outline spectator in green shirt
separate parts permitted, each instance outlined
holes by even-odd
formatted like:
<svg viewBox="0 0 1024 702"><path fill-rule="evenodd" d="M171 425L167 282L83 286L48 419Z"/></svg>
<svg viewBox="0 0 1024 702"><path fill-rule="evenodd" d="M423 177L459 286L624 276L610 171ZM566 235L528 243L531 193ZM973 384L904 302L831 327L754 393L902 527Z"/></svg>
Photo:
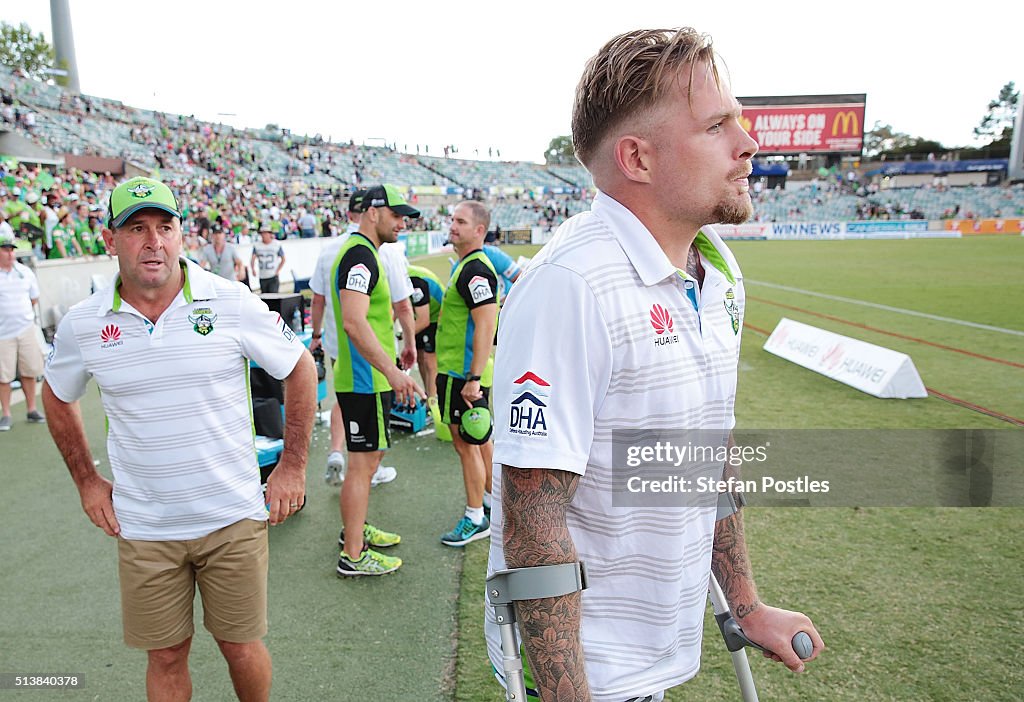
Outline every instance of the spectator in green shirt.
<svg viewBox="0 0 1024 702"><path fill-rule="evenodd" d="M74 225L69 209L63 208L58 215L58 221L51 233L53 244L46 258L53 259L80 257L84 255L82 247L74 234Z"/></svg>

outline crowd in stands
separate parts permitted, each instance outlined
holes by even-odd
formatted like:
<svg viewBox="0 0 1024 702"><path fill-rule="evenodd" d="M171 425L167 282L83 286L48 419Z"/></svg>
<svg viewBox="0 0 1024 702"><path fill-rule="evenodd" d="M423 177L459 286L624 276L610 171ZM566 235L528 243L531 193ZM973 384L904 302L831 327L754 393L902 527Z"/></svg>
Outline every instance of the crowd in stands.
<svg viewBox="0 0 1024 702"><path fill-rule="evenodd" d="M774 188L752 187L751 192L755 207L754 220L762 222L843 221L868 220L924 220L1024 217L1024 184L997 187L985 186L969 186L951 187L929 184L914 187L882 189L875 183L862 184L857 180L820 179L815 178L800 187Z"/></svg>
<svg viewBox="0 0 1024 702"><path fill-rule="evenodd" d="M459 158L457 146L449 146L442 157L415 145L415 154L399 150L396 144L373 146L295 135L282 128L246 129L127 106L115 100L66 93L59 87L33 80L0 66L0 131L12 131L54 154L92 155L125 160L140 170L155 173L180 193L187 229L205 238L211 228L222 227L235 239L254 236L261 222L270 221L276 237L299 236L312 218L316 235L329 236L344 229L347 194L364 183L396 183L424 215L411 225L418 229L444 229L450 205L468 196L485 200L492 209L494 226L503 230L537 227L550 229L586 207L593 189L588 173L579 166ZM799 187L773 188L751 181L757 220L767 222L829 220L1023 216L1023 187L925 187L885 190L836 173ZM14 162L3 165L0 207L36 231L37 255L58 256L95 253L106 200L115 178L65 168L30 166ZM69 226L75 233L73 242L64 238Z"/></svg>

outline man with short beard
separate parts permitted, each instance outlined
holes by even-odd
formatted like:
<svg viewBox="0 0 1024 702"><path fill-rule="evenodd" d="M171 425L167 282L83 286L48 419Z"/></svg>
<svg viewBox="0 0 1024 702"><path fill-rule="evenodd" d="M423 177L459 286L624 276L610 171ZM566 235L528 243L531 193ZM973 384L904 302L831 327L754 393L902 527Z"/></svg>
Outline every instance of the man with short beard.
<svg viewBox="0 0 1024 702"><path fill-rule="evenodd" d="M390 446L388 419L392 404L413 405L424 396L423 389L397 366L394 359L394 332L390 286L378 251L383 244L397 241L399 233L405 229L405 218L420 217L419 211L409 206L392 185L377 185L367 189L359 206L362 213L358 231L352 233L339 249L331 269L330 290L338 341L338 354L333 373L336 396L343 417L349 459L340 497L343 530L339 537L340 553L336 572L341 577L382 575L393 572L403 565L401 558L386 555L376 550L398 545L402 537L367 523L370 486L384 453Z"/></svg>
<svg viewBox="0 0 1024 702"><path fill-rule="evenodd" d="M577 90L572 122L574 149L599 189L590 210L567 220L515 284L502 310L494 378L495 442L489 571L582 562L588 565L588 590L518 603L519 626L539 696L544 700L662 700L665 691L693 677L698 670L709 577L713 571L745 633L793 671L805 668L790 642L800 630L811 635L814 659L825 646L807 616L761 604L752 576L740 516L734 505L716 518L715 493L708 504L680 498L667 504L649 497L625 503L624 469L612 457L640 432L695 432L720 442L731 441L744 304L743 276L731 252L710 224L744 222L753 213L747 180L758 147L740 124L741 108L718 70L709 38L688 28L676 30L637 30L613 38L588 62ZM495 614L489 609L486 628L489 655L496 670L503 667ZM723 464L706 466L721 477Z"/></svg>

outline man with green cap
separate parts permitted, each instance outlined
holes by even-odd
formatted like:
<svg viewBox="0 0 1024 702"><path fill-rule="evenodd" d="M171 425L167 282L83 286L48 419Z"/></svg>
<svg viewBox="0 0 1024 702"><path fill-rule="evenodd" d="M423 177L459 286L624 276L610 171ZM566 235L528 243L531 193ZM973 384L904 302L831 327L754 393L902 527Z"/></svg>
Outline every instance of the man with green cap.
<svg viewBox="0 0 1024 702"><path fill-rule="evenodd" d="M311 357L287 324L240 283L227 281L182 258L181 213L173 193L161 182L140 176L121 183L110 193L108 227L103 233L108 251L118 259L118 273L111 285L72 307L60 322L46 366L43 395L50 431L79 491L83 509L95 525L117 540L125 642L148 653L146 684L149 699L188 699L192 695L188 659L193 633L193 597L197 585L203 601L204 621L226 660L238 698L268 700L271 682L271 658L262 640L267 631L268 522L277 525L299 510L304 500L306 463L315 407L316 371ZM248 372L250 359L285 384L284 451L263 492L254 447ZM100 474L93 463L79 404L91 378L97 383L107 420L107 449L113 481Z"/></svg>
<svg viewBox="0 0 1024 702"><path fill-rule="evenodd" d="M407 405L424 396L423 390L395 364L394 326L390 288L379 252L382 244L396 241L405 224L405 217L419 217L419 211L409 206L392 185L377 185L367 189L359 206L362 213L358 231L352 233L340 248L332 266L330 290L338 339L338 355L334 368L334 384L344 423L349 460L340 498L340 508L343 524L337 574L342 577L387 574L402 566L402 560L371 549L395 546L400 542L400 535L384 531L366 523L372 479L390 442L388 423L392 402Z"/></svg>
<svg viewBox="0 0 1024 702"><path fill-rule="evenodd" d="M489 414L485 435L471 429L468 433L459 431L464 419L474 421L479 419L480 411L470 412L475 407L486 407L489 388L481 383L487 367L497 322L498 302L497 274L482 248L490 220L490 213L480 202L464 201L453 210L449 237L459 259L443 298L436 336L438 373L437 380L438 403L442 421L450 427L453 445L461 461L466 495L466 509L452 530L441 536L442 544L458 547L490 536L490 523L486 513L490 507L491 467L493 444L489 437Z"/></svg>

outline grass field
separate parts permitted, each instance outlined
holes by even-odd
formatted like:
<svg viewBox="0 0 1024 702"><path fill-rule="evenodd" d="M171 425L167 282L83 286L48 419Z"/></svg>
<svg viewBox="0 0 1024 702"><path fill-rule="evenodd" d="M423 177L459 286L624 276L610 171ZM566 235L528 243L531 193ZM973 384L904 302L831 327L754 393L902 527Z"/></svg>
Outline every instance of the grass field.
<svg viewBox="0 0 1024 702"><path fill-rule="evenodd" d="M830 649L799 677L759 657L750 657L761 700L978 700L1019 700L1024 688L1022 502L997 483L992 508L752 507L745 514L754 569L765 601L807 612L816 622ZM778 285L1024 333L1024 238L980 237L961 240L840 242L736 242L733 246L744 272L748 295L737 412L740 428L807 428L863 430L866 444L887 429L1020 429L1005 421L935 397L904 401L876 399L763 352L764 335L784 316L909 353L931 389L1012 418L1024 415L1024 336L784 290ZM326 427L316 427L310 459L306 510L271 533L269 646L275 660L274 700L359 699L501 701L483 652L481 626L487 543L474 543L464 552L443 547L437 540L463 508L463 486L454 450L432 437L400 436L386 461L399 467L399 479L372 492L371 520L404 535L397 552L406 562L399 574L366 582L339 581L334 574L338 525L337 491L321 481L327 450ZM0 464L5 502L0 567L0 673L83 674L83 690L0 692L17 700L122 700L143 698L144 656L122 645L114 544L89 523L45 427L20 424L0 438ZM729 658L712 623L708 624L702 673L667 699L738 700ZM197 633L192 660L195 700L231 700L230 683L197 609ZM83 400L89 438L104 471L103 420L96 392ZM447 278L446 255L422 261ZM881 467L900 486L903 464ZM534 247L510 247L512 255L532 254ZM1022 459L1011 457L1019 476Z"/></svg>
<svg viewBox="0 0 1024 702"><path fill-rule="evenodd" d="M1006 497L997 490L993 502L1014 505L1006 508L751 508L745 513L751 555L763 600L810 614L830 649L799 677L758 656L749 656L762 700L1019 700L1024 686L1024 648L1017 637L1024 628L1021 492ZM910 354L927 387L1013 417L1024 418L1024 369L822 318L819 314L1019 364L1024 363L1024 238L981 237L959 240L795 242L736 242L732 244L745 276L748 298L737 409L740 428L839 428L863 430L868 445L879 429L982 428L1021 432L1014 425L933 397L921 400L880 400L813 373L761 350L766 337L751 327L770 331L783 316ZM479 643L486 548L476 543L467 553L461 582L457 701L466 702L503 700L491 682ZM703 669L696 679L669 694L667 700L739 699L730 660L710 615L706 624ZM779 285L1002 328L1017 334L982 329L779 289ZM898 486L901 465L884 466ZM1008 458L1019 478L1024 455Z"/></svg>

